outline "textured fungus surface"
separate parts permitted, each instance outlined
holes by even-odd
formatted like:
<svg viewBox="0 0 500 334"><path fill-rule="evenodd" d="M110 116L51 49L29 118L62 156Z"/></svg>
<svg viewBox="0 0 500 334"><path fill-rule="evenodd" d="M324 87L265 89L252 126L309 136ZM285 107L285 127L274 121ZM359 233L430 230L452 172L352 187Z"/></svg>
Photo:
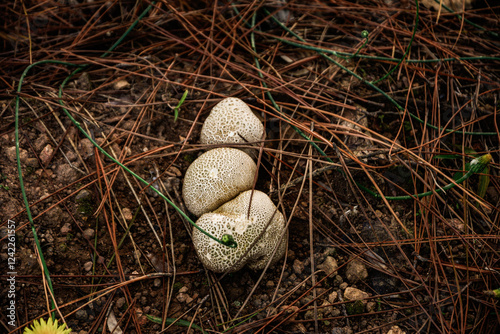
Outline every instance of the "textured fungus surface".
<svg viewBox="0 0 500 334"><path fill-rule="evenodd" d="M218 243L194 228L193 233L193 242L199 257L208 269L217 272L236 272L246 265L254 270L263 269L269 260L276 245L280 243L275 255L272 259L272 264L282 258L285 252L287 234L281 238L285 225L283 216L265 193L255 190L252 197L252 190L244 192L231 201L226 203L213 212L204 214L197 221L198 226L220 239L224 234L231 234L238 244L238 248L230 248ZM266 230L257 242L252 245L265 228ZM242 258L251 245L251 250ZM251 198L251 208L249 212L250 200Z"/></svg>
<svg viewBox="0 0 500 334"><path fill-rule="evenodd" d="M232 199L242 192L252 188L257 168L255 163L249 155L239 150L231 148L218 148L206 152L196 159L189 167L185 175L183 187L183 196L186 206L190 212L197 216L214 210L224 203Z"/></svg>
<svg viewBox="0 0 500 334"><path fill-rule="evenodd" d="M262 123L253 113L249 106L239 98L234 98L230 97L222 100L214 107L205 121L200 134L200 142L203 144L224 144L235 143L256 142L262 139L264 128Z"/></svg>

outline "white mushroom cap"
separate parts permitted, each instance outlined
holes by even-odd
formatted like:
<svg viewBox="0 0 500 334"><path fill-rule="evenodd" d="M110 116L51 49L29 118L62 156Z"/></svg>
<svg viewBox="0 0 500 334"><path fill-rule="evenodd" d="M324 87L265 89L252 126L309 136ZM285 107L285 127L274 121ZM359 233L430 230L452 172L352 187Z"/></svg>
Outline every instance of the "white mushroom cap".
<svg viewBox="0 0 500 334"><path fill-rule="evenodd" d="M217 148L206 152L199 157L191 164L186 172L183 187L183 196L186 206L190 212L197 216L215 209L224 203L234 198L241 192L251 189L253 185L255 175L257 170L257 166L249 155L237 149L231 148Z"/></svg>
<svg viewBox="0 0 500 334"><path fill-rule="evenodd" d="M255 142L261 140L264 132L264 128L262 123L254 114L248 105L239 98L230 97L222 100L213 108L204 123L200 135L200 142L203 144L225 144L236 143Z"/></svg>
<svg viewBox="0 0 500 334"><path fill-rule="evenodd" d="M219 239L225 234L231 235L238 245L235 249L222 245L204 234L197 229L193 228L193 243L200 259L208 269L217 272L236 272L246 265L254 270L259 270L264 268L269 260L275 247L279 242L279 247L271 261L271 266L284 256L287 240L287 234L281 238L285 225L283 216L265 193L255 190L249 190L244 192L231 201L223 205L213 212L204 214L196 221L198 226ZM243 259L241 258L267 226L266 230ZM251 200L251 210L249 210Z"/></svg>

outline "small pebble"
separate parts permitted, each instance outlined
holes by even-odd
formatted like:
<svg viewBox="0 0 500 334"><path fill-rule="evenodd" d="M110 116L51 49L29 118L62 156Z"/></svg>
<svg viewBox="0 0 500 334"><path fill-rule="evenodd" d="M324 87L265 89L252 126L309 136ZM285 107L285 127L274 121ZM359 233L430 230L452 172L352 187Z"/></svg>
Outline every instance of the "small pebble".
<svg viewBox="0 0 500 334"><path fill-rule="evenodd" d="M116 307L119 309L121 309L125 304L125 298L123 297L121 297L117 299L116 303Z"/></svg>
<svg viewBox="0 0 500 334"><path fill-rule="evenodd" d="M45 234L45 239L48 243L52 243L54 242L54 238L50 232L50 231Z"/></svg>
<svg viewBox="0 0 500 334"><path fill-rule="evenodd" d="M81 309L81 310L76 311L75 315L76 319L81 320L86 320L88 317L88 315L86 311Z"/></svg>
<svg viewBox="0 0 500 334"><path fill-rule="evenodd" d="M132 220L133 216L130 209L128 208L123 208L122 210L125 220L130 221Z"/></svg>
<svg viewBox="0 0 500 334"><path fill-rule="evenodd" d="M332 304L336 301L338 296L337 292L334 291L328 295L328 301L331 305Z"/></svg>
<svg viewBox="0 0 500 334"><path fill-rule="evenodd" d="M10 162L15 162L17 161L16 154L16 148L17 147L13 146L6 149L5 150L8 160L12 161ZM28 157L28 154L26 150L21 148L20 149L20 161L24 163Z"/></svg>
<svg viewBox="0 0 500 334"><path fill-rule="evenodd" d="M295 320L295 319L297 316L299 311L299 307L294 305L295 306L283 305L285 306L281 306L280 311L284 311L284 313L287 317L291 315L292 316L288 319L291 321Z"/></svg>
<svg viewBox="0 0 500 334"><path fill-rule="evenodd" d="M386 333L389 334L406 334L406 332L401 329L401 328L396 325L394 326L392 326L390 330Z"/></svg>
<svg viewBox="0 0 500 334"><path fill-rule="evenodd" d="M365 280L368 276L368 272L366 267L362 262L357 260L353 260L347 264L346 274L346 278L352 283Z"/></svg>
<svg viewBox="0 0 500 334"><path fill-rule="evenodd" d="M35 168L39 167L39 164L38 159L34 158L27 158L25 164L26 162L26 165L30 167Z"/></svg>
<svg viewBox="0 0 500 334"><path fill-rule="evenodd" d="M374 312L376 308L377 305L376 302L368 302L366 306L367 313L368 312Z"/></svg>
<svg viewBox="0 0 500 334"><path fill-rule="evenodd" d="M54 151L51 145L49 144L48 143L42 150L40 154L40 159L43 165L46 165L51 157Z"/></svg>
<svg viewBox="0 0 500 334"><path fill-rule="evenodd" d="M62 164L57 167L57 180L62 184L66 185L75 181L78 177L77 171L67 164Z"/></svg>
<svg viewBox="0 0 500 334"><path fill-rule="evenodd" d="M85 138L81 140L79 146L79 152L83 158L84 159L85 159L94 154L94 147L90 140L86 138Z"/></svg>
<svg viewBox="0 0 500 334"><path fill-rule="evenodd" d="M294 323L292 329L293 329L292 333L309 333L312 332L308 330L304 325L305 324L299 323Z"/></svg>
<svg viewBox="0 0 500 334"><path fill-rule="evenodd" d="M179 293L176 297L179 302L184 303L184 302L189 303L193 301L193 297L192 299L187 293Z"/></svg>
<svg viewBox="0 0 500 334"><path fill-rule="evenodd" d="M84 266L84 270L87 271L87 272L91 270L93 265L92 261L89 261L85 263Z"/></svg>
<svg viewBox="0 0 500 334"><path fill-rule="evenodd" d="M76 195L75 200L78 203L82 201L91 199L91 193L87 189L83 189Z"/></svg>
<svg viewBox="0 0 500 334"><path fill-rule="evenodd" d="M342 276L338 275L336 275L334 279L334 285L337 286L338 286L343 283L343 279Z"/></svg>
<svg viewBox="0 0 500 334"><path fill-rule="evenodd" d="M36 151L39 152L49 141L49 137L44 133L42 133L36 140L33 144Z"/></svg>
<svg viewBox="0 0 500 334"><path fill-rule="evenodd" d="M66 235L72 230L71 225L70 223L66 223L61 227L60 232L61 234L65 236Z"/></svg>
<svg viewBox="0 0 500 334"><path fill-rule="evenodd" d="M89 228L83 231L83 237L88 240L89 240L93 238L95 233L94 229Z"/></svg>
<svg viewBox="0 0 500 334"><path fill-rule="evenodd" d="M345 299L348 300L352 301L361 300L365 299L369 297L369 294L365 292L355 288L349 287L348 286L345 290L344 295Z"/></svg>
<svg viewBox="0 0 500 334"><path fill-rule="evenodd" d="M319 265L318 268L319 269L325 272L326 275L330 276L334 274L337 270L338 268L338 264L334 257L328 256L327 256L322 264Z"/></svg>
<svg viewBox="0 0 500 334"><path fill-rule="evenodd" d="M304 264L300 260L296 259L293 264L293 269L296 274L299 275L303 272L304 268Z"/></svg>
<svg viewBox="0 0 500 334"><path fill-rule="evenodd" d="M117 90L125 89L130 87L130 83L126 80L122 79L123 80L116 81L114 84L114 88Z"/></svg>

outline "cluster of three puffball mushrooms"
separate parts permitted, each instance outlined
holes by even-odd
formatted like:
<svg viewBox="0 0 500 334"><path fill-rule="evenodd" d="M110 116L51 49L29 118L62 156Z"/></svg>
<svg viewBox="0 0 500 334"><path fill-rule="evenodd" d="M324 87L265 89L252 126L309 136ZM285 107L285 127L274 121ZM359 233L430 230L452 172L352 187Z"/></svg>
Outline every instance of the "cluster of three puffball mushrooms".
<svg viewBox="0 0 500 334"><path fill-rule="evenodd" d="M284 256L287 240L287 235L283 216L265 193L252 189L257 171L257 167L251 156L244 151L234 148L222 147L207 151L197 158L189 167L185 174L183 186L183 198L188 210L198 217L196 225L220 240L225 235L231 236L237 244L236 248L229 247L214 240L197 229L193 227L193 244L200 259L207 269L220 273L237 271L246 265L253 270L263 269L269 261L273 264ZM200 138L201 144L225 144L248 143L260 141L263 137L264 127L245 102L237 98L225 98L212 109L201 130Z"/></svg>

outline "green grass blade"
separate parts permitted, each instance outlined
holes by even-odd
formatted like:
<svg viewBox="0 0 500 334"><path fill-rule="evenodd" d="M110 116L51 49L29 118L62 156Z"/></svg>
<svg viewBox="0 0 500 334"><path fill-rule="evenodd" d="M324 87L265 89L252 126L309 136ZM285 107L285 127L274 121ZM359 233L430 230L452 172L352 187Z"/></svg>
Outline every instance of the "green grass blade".
<svg viewBox="0 0 500 334"><path fill-rule="evenodd" d="M181 98L179 102L175 108L174 111L174 122L176 122L178 117L179 110L180 108L184 102L189 92L187 89L186 89Z"/></svg>

